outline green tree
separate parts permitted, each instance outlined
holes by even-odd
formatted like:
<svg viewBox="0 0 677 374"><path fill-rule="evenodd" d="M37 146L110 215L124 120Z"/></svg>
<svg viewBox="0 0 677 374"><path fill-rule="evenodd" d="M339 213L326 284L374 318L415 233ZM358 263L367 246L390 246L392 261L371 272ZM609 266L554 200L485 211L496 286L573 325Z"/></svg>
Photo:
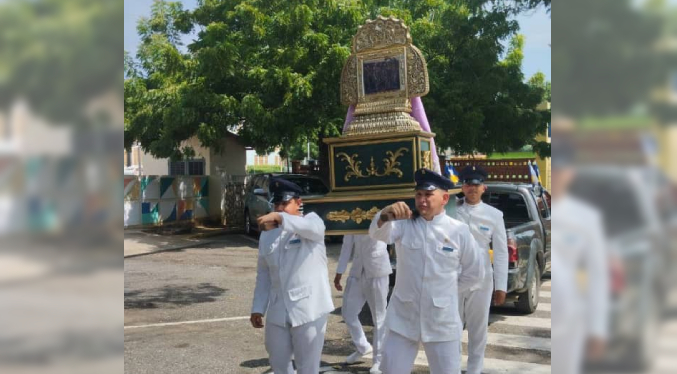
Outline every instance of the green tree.
<svg viewBox="0 0 677 374"><path fill-rule="evenodd" d="M319 1L303 1L292 4L285 1L202 1L193 13L182 12L180 4L156 1L151 18L140 22L138 27L142 42L137 58L144 74L139 74L127 80L125 86L126 110L126 142L137 138L147 150L159 157L178 156L180 141L196 134L204 145L215 146L229 126L241 125L240 135L258 151L266 153L279 145L288 150L298 141L319 130L326 134L337 135L345 113L339 103L338 86L342 65L349 54L350 35L346 30L355 30L364 19L358 7L330 1L323 8ZM201 29L198 40L189 46L189 54L179 53L175 31L190 31L190 24L178 22L188 17Z"/></svg>
<svg viewBox="0 0 677 374"><path fill-rule="evenodd" d="M541 89L543 93L541 101L551 103L551 82L547 81L544 74L539 72L529 79L528 84L536 89ZM531 143L534 152L543 158L547 157L551 157L551 144L546 141L537 141L534 139ZM551 120L551 109L544 110L540 112L540 113L546 126Z"/></svg>
<svg viewBox="0 0 677 374"><path fill-rule="evenodd" d="M279 153L281 158L292 160L302 160L308 157L308 145L310 149L310 159L314 160L318 159L319 151L319 147L318 142L316 138L310 138L310 140L301 140L291 145L290 149L282 148Z"/></svg>
<svg viewBox="0 0 677 374"><path fill-rule="evenodd" d="M123 44L123 36L119 30L123 20L124 7L120 1L63 0L38 0L34 1L10 1L0 2L0 111L5 111L18 97L27 100L31 109L52 123L75 124L79 126L91 126L95 121L85 108L93 100L119 88L122 71L118 58Z"/></svg>
<svg viewBox="0 0 677 374"><path fill-rule="evenodd" d="M413 39L427 57L430 80L430 93L423 99L439 149L450 147L457 152L467 154L478 152L490 154L519 148L531 142L535 135L544 131L547 125L547 118L535 109L543 98L543 89L525 83L521 67L524 38L517 34L518 24L511 18L512 10L508 8L488 8L482 4L470 2L439 2L415 2L407 12L400 12L411 27ZM511 39L509 50L505 51L501 41Z"/></svg>
<svg viewBox="0 0 677 374"><path fill-rule="evenodd" d="M188 32L193 28L179 2L154 1L152 8L151 18L139 20L137 29L141 39L136 58L132 60L125 51L125 73L127 77L124 83L125 113L125 146L129 147L133 141L139 141L143 148L158 157L182 158L183 154L180 142L197 135L203 144L215 147L219 146L213 139L222 136L228 124L237 123L237 118L228 118L229 112L223 110L229 107L230 103L207 89L204 78L196 76L196 62L190 54L180 53L180 32Z"/></svg>
<svg viewBox="0 0 677 374"><path fill-rule="evenodd" d="M558 8L558 16L566 20L566 30L554 30L559 35L552 49L553 69L553 79L562 83L558 85L556 113L574 117L615 115L627 113L633 106L648 101L651 91L667 79L666 68L662 66L657 52L658 40L664 24L662 15L641 9L630 0L601 0L595 1L573 0L568 2L566 7Z"/></svg>
<svg viewBox="0 0 677 374"><path fill-rule="evenodd" d="M139 23L142 44L135 60L126 64L128 78L125 82L125 141L139 140L145 149L160 157L179 156L181 141L195 135L207 146L213 146L229 127L238 125L243 139L261 152L267 152L278 146L291 154L296 145L305 145L305 139L339 135L347 110L339 103L339 84L342 67L350 53L352 35L366 20L380 15L401 17L410 28L413 39L427 58L431 83L430 94L423 99L440 147L450 146L462 152L499 152L522 146L544 129L542 116L534 110L543 96L543 89L526 83L520 68L523 39L516 36L518 25L512 18L517 12L534 6L549 5L549 1L430 0L423 1L387 0L299 0L292 2L277 0L201 0L193 12L184 12L179 4L156 1L150 18ZM187 32L194 27L200 30L196 41L188 46L188 54L179 53L177 32ZM512 39L513 43L505 58L502 41Z"/></svg>

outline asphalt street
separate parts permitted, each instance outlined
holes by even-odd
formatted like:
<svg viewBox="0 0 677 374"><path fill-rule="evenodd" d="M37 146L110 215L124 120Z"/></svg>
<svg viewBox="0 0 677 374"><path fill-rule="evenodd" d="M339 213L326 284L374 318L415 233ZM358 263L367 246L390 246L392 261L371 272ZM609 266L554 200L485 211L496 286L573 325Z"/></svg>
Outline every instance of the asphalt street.
<svg viewBox="0 0 677 374"><path fill-rule="evenodd" d="M248 322L256 275L257 239L242 235L231 235L215 238L197 247L125 258L124 316L125 326L125 373L264 373L270 371L267 356L263 343L263 329L253 329ZM550 285L546 278L542 289L539 310L530 316L521 315L508 306L492 311L489 339L485 364L485 373L550 373ZM347 366L341 363L354 350L346 327L340 315L341 293L332 288L334 304L337 308L329 317L322 362L322 372L368 373L372 360L367 356L363 363ZM329 263L329 276L333 279L341 244L327 244ZM416 361L415 373L427 373L427 362L422 347ZM367 312L363 314L367 336L371 341L371 327Z"/></svg>

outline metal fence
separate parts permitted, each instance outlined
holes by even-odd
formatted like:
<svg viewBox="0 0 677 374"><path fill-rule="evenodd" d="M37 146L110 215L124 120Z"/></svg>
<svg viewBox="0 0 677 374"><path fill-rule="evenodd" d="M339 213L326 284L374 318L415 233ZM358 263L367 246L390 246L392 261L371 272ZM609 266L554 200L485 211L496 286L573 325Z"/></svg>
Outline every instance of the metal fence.
<svg viewBox="0 0 677 374"><path fill-rule="evenodd" d="M446 160L447 164L451 164L459 172L468 165L482 166L488 173L487 181L496 182L519 183L531 183L528 162L535 162L535 159L512 159L488 160L464 159L454 159Z"/></svg>
<svg viewBox="0 0 677 374"><path fill-rule="evenodd" d="M221 174L221 201L222 223L226 228L235 229L244 228L244 204L246 188L250 179L250 175L229 175Z"/></svg>

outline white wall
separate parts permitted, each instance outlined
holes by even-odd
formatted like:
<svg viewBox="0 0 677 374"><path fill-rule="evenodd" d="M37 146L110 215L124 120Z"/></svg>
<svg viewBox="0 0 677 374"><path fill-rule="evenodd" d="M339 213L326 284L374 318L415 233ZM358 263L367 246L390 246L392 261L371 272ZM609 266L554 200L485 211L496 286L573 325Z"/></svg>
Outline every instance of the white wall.
<svg viewBox="0 0 677 374"><path fill-rule="evenodd" d="M246 166L252 166L256 165L256 161L255 160L257 156L257 154L255 150L247 150L246 153ZM276 152L272 152L265 156L263 157L267 158L266 165L279 165L279 162L276 162L276 158L280 157L279 156L279 154L276 150Z"/></svg>
<svg viewBox="0 0 677 374"><path fill-rule="evenodd" d="M142 168L142 173L145 175L169 175L169 160L166 158L156 158L151 155L144 152L140 151L141 164ZM134 149L133 152L137 152Z"/></svg>

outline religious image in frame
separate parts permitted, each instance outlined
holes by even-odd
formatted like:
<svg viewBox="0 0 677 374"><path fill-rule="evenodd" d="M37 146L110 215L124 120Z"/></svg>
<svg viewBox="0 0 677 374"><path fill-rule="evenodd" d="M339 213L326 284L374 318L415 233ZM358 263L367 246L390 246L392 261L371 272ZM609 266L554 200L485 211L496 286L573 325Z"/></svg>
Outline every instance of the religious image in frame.
<svg viewBox="0 0 677 374"><path fill-rule="evenodd" d="M400 62L398 58L394 57L387 57L381 59L364 61L362 66L363 80L362 78L364 93L366 95L381 93L393 91L397 91L401 89L400 72Z"/></svg>

